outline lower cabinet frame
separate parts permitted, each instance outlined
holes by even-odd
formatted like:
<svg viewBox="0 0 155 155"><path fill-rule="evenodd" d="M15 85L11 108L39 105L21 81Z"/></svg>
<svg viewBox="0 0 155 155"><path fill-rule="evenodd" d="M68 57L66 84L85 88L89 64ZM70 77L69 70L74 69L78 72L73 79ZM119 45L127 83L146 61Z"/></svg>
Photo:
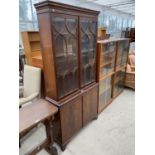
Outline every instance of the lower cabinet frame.
<svg viewBox="0 0 155 155"><path fill-rule="evenodd" d="M60 145L62 151L64 151L66 147L66 146L73 137L87 124L91 121L98 118L98 97L99 93L98 92L99 90L98 83L97 83L92 86L91 86L86 89L81 90L81 92L77 95L68 100L65 101L65 104L59 104L48 98L46 98L48 101L57 106L59 110L55 117L53 124L54 140L54 141Z"/></svg>

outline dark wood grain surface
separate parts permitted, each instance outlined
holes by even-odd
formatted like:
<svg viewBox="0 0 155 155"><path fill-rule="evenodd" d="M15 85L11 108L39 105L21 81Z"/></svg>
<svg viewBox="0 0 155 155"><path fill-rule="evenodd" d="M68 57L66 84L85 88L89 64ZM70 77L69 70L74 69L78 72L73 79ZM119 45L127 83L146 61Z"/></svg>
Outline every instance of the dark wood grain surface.
<svg viewBox="0 0 155 155"><path fill-rule="evenodd" d="M41 99L36 102L32 104L27 106L20 109L19 110L19 134L20 134L26 130L27 130L33 126L34 126L40 122L41 122L49 117L50 117L56 113L57 113L58 109L57 107L51 104L45 100Z"/></svg>

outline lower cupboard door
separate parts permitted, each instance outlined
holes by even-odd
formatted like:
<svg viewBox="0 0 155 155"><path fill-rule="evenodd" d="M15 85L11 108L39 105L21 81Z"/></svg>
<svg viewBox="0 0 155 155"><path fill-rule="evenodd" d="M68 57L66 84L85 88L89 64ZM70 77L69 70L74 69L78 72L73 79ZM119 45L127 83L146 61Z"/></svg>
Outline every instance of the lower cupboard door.
<svg viewBox="0 0 155 155"><path fill-rule="evenodd" d="M67 143L70 139L75 134L82 128L82 98L83 97L79 96L78 97L70 101L61 107L60 113L61 121L61 127L62 143Z"/></svg>
<svg viewBox="0 0 155 155"><path fill-rule="evenodd" d="M86 92L85 93L83 96L83 125L85 125L93 119L97 117L98 109L98 84L94 86Z"/></svg>

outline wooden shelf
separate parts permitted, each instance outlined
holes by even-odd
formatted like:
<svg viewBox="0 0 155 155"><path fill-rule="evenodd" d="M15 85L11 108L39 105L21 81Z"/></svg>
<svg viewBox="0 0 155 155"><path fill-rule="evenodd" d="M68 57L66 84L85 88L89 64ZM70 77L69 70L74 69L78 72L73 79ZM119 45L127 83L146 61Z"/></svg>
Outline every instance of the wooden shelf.
<svg viewBox="0 0 155 155"><path fill-rule="evenodd" d="M114 84L115 85L119 82L123 80L124 79L115 79Z"/></svg>
<svg viewBox="0 0 155 155"><path fill-rule="evenodd" d="M104 76L101 76L99 81L101 81L109 77L110 76L111 76L115 73L113 72L115 71L111 72Z"/></svg>
<svg viewBox="0 0 155 155"><path fill-rule="evenodd" d="M115 72L117 72L124 69L125 71L126 65L127 64L124 65L120 67L118 67L116 66Z"/></svg>
<svg viewBox="0 0 155 155"><path fill-rule="evenodd" d="M33 49L32 52L40 51L39 47L38 49Z"/></svg>
<svg viewBox="0 0 155 155"><path fill-rule="evenodd" d="M108 62L107 62L103 64L100 65L100 68L105 67L107 65L115 63L111 61L110 61Z"/></svg>
<svg viewBox="0 0 155 155"><path fill-rule="evenodd" d="M30 40L30 43L37 42L41 43L40 42L40 39L36 40Z"/></svg>
<svg viewBox="0 0 155 155"><path fill-rule="evenodd" d="M104 56L102 55L112 54L113 53L115 56L115 52L108 52L110 51L106 52L103 52L103 50L101 55Z"/></svg>
<svg viewBox="0 0 155 155"><path fill-rule="evenodd" d="M25 53L26 57L27 64L33 66L39 65L38 64L38 60L33 60L35 59L33 57L37 56L41 56L41 52L40 39L39 32L37 31L25 31L27 32L22 32L22 37L24 48ZM37 63L36 65L34 64Z"/></svg>

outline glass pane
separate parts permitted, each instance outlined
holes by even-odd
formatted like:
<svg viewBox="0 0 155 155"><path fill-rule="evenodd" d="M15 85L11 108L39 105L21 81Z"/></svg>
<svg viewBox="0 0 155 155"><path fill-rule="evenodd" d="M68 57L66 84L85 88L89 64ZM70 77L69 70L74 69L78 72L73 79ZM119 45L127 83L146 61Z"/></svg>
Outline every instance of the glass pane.
<svg viewBox="0 0 155 155"><path fill-rule="evenodd" d="M118 42L118 49L117 62L116 66L118 67L116 67L117 69L126 65L128 56L129 46L129 41L128 40L125 40Z"/></svg>
<svg viewBox="0 0 155 155"><path fill-rule="evenodd" d="M95 50L96 46L95 48L96 43L95 45L96 42L95 38L96 39L94 35L92 34L88 37L90 38L89 47L90 47L89 52L89 62L91 69L91 77L90 81L96 80L95 79L95 70L96 72L95 65Z"/></svg>
<svg viewBox="0 0 155 155"><path fill-rule="evenodd" d="M102 50L103 48L101 55L101 68L100 70L101 76L104 76L114 71L115 58L116 50L116 44L113 42L109 42L111 43L107 43L102 45Z"/></svg>
<svg viewBox="0 0 155 155"><path fill-rule="evenodd" d="M99 87L99 105L102 109L106 104L108 104L111 99L112 91L112 77L111 76L107 78L101 81L100 80Z"/></svg>
<svg viewBox="0 0 155 155"><path fill-rule="evenodd" d="M65 19L60 17L56 17L56 19L55 17L53 21L55 30L57 33L63 33L65 30Z"/></svg>
<svg viewBox="0 0 155 155"><path fill-rule="evenodd" d="M123 89L124 88L124 84L125 72L125 68L121 70L116 73L115 78L114 91L114 96L118 95Z"/></svg>
<svg viewBox="0 0 155 155"><path fill-rule="evenodd" d="M88 19L84 19L86 20L82 20L81 23L81 27L84 32L90 31L88 30L89 26L89 22Z"/></svg>
<svg viewBox="0 0 155 155"><path fill-rule="evenodd" d="M95 81L95 74L96 68L95 70L96 48L96 31L97 25L96 21L94 21L90 19L86 18L83 18L80 20L81 24L81 29L80 27L81 33L81 45L82 59L81 76L81 86L87 85L88 84L94 81Z"/></svg>
<svg viewBox="0 0 155 155"><path fill-rule="evenodd" d="M104 92L100 95L99 100L99 106L100 108L104 107L104 106L106 103L106 92Z"/></svg>
<svg viewBox="0 0 155 155"><path fill-rule="evenodd" d="M90 24L91 31L94 35L96 32L97 22L95 21L91 21Z"/></svg>
<svg viewBox="0 0 155 155"><path fill-rule="evenodd" d="M63 17L55 16L51 19L53 19L53 27L54 41L54 45L56 65L57 82L58 88L58 97L60 98L78 89L78 56L77 28L77 24L78 22L76 18L70 17L65 18Z"/></svg>

